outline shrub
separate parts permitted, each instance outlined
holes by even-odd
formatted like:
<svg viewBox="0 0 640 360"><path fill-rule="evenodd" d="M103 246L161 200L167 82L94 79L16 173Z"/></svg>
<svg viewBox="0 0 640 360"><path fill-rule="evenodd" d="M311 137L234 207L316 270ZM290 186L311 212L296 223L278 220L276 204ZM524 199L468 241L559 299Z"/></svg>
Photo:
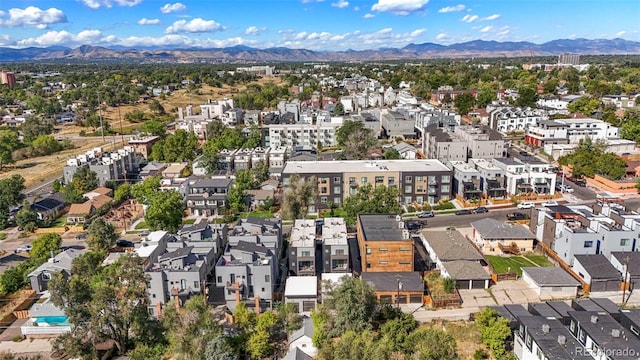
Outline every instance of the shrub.
<svg viewBox="0 0 640 360"><path fill-rule="evenodd" d="M412 213L416 212L416 208L412 206L407 206L407 211L408 213Z"/></svg>

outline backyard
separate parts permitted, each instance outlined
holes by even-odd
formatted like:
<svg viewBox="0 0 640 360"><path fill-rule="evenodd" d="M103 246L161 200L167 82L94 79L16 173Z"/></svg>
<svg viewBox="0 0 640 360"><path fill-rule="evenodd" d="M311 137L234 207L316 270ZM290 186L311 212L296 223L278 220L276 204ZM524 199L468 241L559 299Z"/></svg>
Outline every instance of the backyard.
<svg viewBox="0 0 640 360"><path fill-rule="evenodd" d="M514 272L521 276L522 272L521 267L550 267L555 265L546 258L546 255L534 254L524 254L526 255L514 256L499 256L487 255L486 257L488 261L493 267L497 274L504 273Z"/></svg>

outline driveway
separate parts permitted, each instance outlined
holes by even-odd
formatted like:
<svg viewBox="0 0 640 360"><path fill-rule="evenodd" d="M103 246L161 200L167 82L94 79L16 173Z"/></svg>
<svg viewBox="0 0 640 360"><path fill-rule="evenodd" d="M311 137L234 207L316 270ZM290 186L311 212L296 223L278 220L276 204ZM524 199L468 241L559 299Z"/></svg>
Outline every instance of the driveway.
<svg viewBox="0 0 640 360"><path fill-rule="evenodd" d="M538 296L533 289L532 289L521 279L516 280L509 280L497 282L491 289L491 291L495 298L498 305L511 304L525 304L531 302L539 302L540 300Z"/></svg>
<svg viewBox="0 0 640 360"><path fill-rule="evenodd" d="M459 291L463 301L462 308L480 308L488 306L498 305L494 299L490 290L480 289L464 289Z"/></svg>

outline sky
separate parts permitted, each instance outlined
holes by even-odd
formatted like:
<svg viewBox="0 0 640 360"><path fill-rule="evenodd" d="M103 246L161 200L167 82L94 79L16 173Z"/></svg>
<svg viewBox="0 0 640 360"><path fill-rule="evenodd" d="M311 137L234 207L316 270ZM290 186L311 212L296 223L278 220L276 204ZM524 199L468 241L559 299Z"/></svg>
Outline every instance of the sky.
<svg viewBox="0 0 640 360"><path fill-rule="evenodd" d="M557 39L585 38L589 39L616 38L640 41L640 0L367 0L182 0L178 2L149 0L0 0L0 46L21 48L28 47L66 46L74 48L82 45L140 47L152 46L167 48L192 47L214 48L241 45L258 48L282 47L332 51L354 49L399 48L411 43L431 42L445 45L473 40L522 41L541 43Z"/></svg>

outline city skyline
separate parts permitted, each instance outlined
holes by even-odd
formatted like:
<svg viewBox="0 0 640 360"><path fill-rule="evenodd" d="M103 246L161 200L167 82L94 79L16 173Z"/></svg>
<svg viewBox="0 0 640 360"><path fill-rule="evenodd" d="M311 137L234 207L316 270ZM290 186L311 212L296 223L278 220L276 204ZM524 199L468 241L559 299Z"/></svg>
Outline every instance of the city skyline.
<svg viewBox="0 0 640 360"><path fill-rule="evenodd" d="M345 0L213 1L97 0L29 1L5 0L0 6L0 46L15 47L79 46L83 45L174 48L189 47L217 48L241 45L258 48L284 47L317 50L357 50L404 47L408 44L432 42L445 45L473 40L524 41L543 43L551 40L576 38L603 39L619 38L640 41L640 2L633 0L616 1L614 5L601 1L546 1L525 0L516 2L497 1L394 0L349 1Z"/></svg>

